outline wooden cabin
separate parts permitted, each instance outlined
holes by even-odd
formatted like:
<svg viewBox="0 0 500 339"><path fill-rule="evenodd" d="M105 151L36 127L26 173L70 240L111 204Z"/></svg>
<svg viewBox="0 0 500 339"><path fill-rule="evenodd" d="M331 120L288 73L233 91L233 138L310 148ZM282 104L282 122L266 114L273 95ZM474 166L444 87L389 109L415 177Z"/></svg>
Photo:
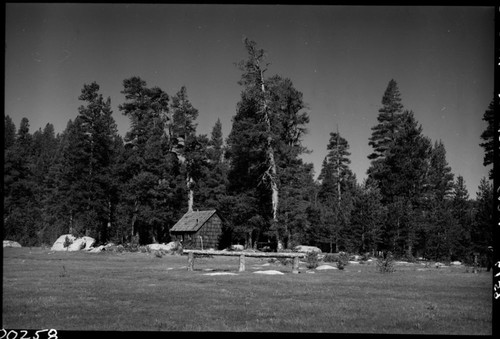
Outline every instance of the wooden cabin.
<svg viewBox="0 0 500 339"><path fill-rule="evenodd" d="M219 239L222 233L222 222L216 210L208 210L204 211L188 211L170 230L170 234L173 241L180 241L185 248L198 249L208 249L210 248L217 249L219 244Z"/></svg>

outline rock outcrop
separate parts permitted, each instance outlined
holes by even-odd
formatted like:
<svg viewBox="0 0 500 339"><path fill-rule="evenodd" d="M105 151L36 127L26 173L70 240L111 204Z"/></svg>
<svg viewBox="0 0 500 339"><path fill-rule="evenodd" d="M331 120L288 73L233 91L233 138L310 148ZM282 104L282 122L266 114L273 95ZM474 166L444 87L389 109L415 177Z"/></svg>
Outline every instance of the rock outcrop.
<svg viewBox="0 0 500 339"><path fill-rule="evenodd" d="M299 245L295 247L294 247L293 251L295 252L304 253L313 252L318 253L322 253L321 249L317 248L319 247L311 246Z"/></svg>
<svg viewBox="0 0 500 339"><path fill-rule="evenodd" d="M177 242L173 241L166 244L150 244L146 246L150 251L164 251L169 253L178 250L181 245Z"/></svg>
<svg viewBox="0 0 500 339"><path fill-rule="evenodd" d="M258 271L252 272L257 274L272 275L282 275L285 273L275 270L266 270L262 271Z"/></svg>
<svg viewBox="0 0 500 339"><path fill-rule="evenodd" d="M71 234L66 234L60 236L54 243L51 249L53 251L73 251L86 250L90 249L95 242L95 239L90 237L86 236L79 238L76 237Z"/></svg>
<svg viewBox="0 0 500 339"><path fill-rule="evenodd" d="M95 242L95 239L92 238L87 236L84 236L73 241L73 243L69 246L68 251L72 251L87 250L91 248Z"/></svg>
<svg viewBox="0 0 500 339"><path fill-rule="evenodd" d="M3 248L8 247L18 248L22 247L19 243L14 241L8 240L3 240Z"/></svg>

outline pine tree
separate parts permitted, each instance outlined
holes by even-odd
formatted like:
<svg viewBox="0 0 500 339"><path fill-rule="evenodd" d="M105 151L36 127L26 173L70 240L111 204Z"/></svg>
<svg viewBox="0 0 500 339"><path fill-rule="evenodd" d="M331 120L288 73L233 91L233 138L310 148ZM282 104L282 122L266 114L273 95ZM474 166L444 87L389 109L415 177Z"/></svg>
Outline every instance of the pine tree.
<svg viewBox="0 0 500 339"><path fill-rule="evenodd" d="M272 112L270 109L270 100L269 93L264 75L267 69L264 50L257 48L255 42L245 38L244 42L248 55L248 60L240 62L238 66L243 73L239 84L243 86L246 90L248 95L255 101L254 104L256 109L254 112L257 116L264 129L263 137L265 138L265 162L261 162L265 167L261 178L261 182L269 186L271 193L271 202L272 222L277 224L278 218L279 190L278 186L277 167L275 156L275 140L273 137L271 124ZM276 233L279 251L283 248L282 241L279 236L279 231Z"/></svg>
<svg viewBox="0 0 500 339"><path fill-rule="evenodd" d="M492 225L494 224L493 213L494 204L493 185L488 181L486 177L480 179L476 200L476 211L475 213L471 231L471 244L472 242L471 251L482 253L484 254L488 246L492 246L493 242L493 232Z"/></svg>
<svg viewBox="0 0 500 339"><path fill-rule="evenodd" d="M13 146L15 142L16 128L14 123L9 115L6 115L4 121L4 150L9 148Z"/></svg>
<svg viewBox="0 0 500 339"><path fill-rule="evenodd" d="M305 103L303 102L302 93L296 89L290 79L275 75L269 79L268 87L270 96L271 123L275 148L275 153L277 168L278 186L281 195L277 213L277 219L270 229L278 234L278 239L282 239L284 248L291 248L300 243L303 238L302 230L306 223L306 210L308 203L308 195L313 182L313 168L311 164L304 164L300 156L308 151L302 144L302 138L307 132L306 125L309 121Z"/></svg>
<svg viewBox="0 0 500 339"><path fill-rule="evenodd" d="M372 128L372 135L369 140L369 145L374 148L374 152L367 157L372 160L373 160L385 157L395 139L399 126L398 118L403 112L403 106L401 103L401 96L396 81L391 79L386 89L382 99L382 103L383 107L379 109L379 115L377 116L378 124Z"/></svg>
<svg viewBox="0 0 500 339"><path fill-rule="evenodd" d="M279 225L283 228L279 231L283 233L284 248L291 249L297 245L302 244L307 240L305 230L308 219L307 209L310 204L310 192L314 184L313 177L313 164L304 164L301 159L296 159L294 163L280 169L281 202L279 207L278 220Z"/></svg>
<svg viewBox="0 0 500 339"><path fill-rule="evenodd" d="M400 118L401 123L399 131L393 145L390 150L390 154L384 161L387 172L384 172L384 176L379 177L380 188L385 201L390 202L395 196L403 196L409 199L413 204L417 203L425 190L425 186L429 169L429 161L431 149L431 143L429 139L422 134L422 128L415 119L413 112L407 110Z"/></svg>
<svg viewBox="0 0 500 339"><path fill-rule="evenodd" d="M226 202L226 206L229 211L228 221L232 228L232 232L236 241L245 241L247 246L253 246L257 233L263 233L267 226L264 220L268 220L270 210L268 206L269 196L267 188L261 183L263 163L265 165L266 158L261 146L264 139L262 126L254 113L256 109L254 102L246 93L242 93L242 99L238 104L237 114L233 118L232 129L228 137L226 156L230 164L228 175L228 188L229 201Z"/></svg>
<svg viewBox="0 0 500 339"><path fill-rule="evenodd" d="M453 261L456 258L463 258L470 254L471 244L471 202L469 201L469 197L464 178L459 174L454 185L454 190L452 198L452 204L451 209L454 220L454 225L450 228L448 238L450 250L449 256Z"/></svg>
<svg viewBox="0 0 500 339"><path fill-rule="evenodd" d="M495 104L493 99L489 105L487 110L484 112L482 120L484 120L487 124L486 128L481 135L481 139L485 142L480 143L480 146L485 150L483 165L486 166L492 165L494 162L494 142L495 134L498 129L498 126L495 126ZM493 180L493 168L489 172L489 178Z"/></svg>
<svg viewBox="0 0 500 339"><path fill-rule="evenodd" d="M73 181L72 172L73 174L72 165L70 165L70 158L72 154L70 144L72 137L74 126L73 122L70 118L64 131L56 136L57 146L52 164L49 168L47 175L47 185L50 189L50 193L47 198L46 207L44 215L44 239L50 243L56 240L62 234L67 234L70 230L74 214L72 211L77 204L73 205L71 184ZM81 149L76 148L74 152L80 152Z"/></svg>
<svg viewBox="0 0 500 339"><path fill-rule="evenodd" d="M422 220L422 228L420 231L420 248L424 251L425 255L436 260L440 260L449 256L451 245L446 239L451 239L448 235L449 230L453 228L453 218L450 203L453 194L454 182L454 176L446 160L446 153L443 143L441 141L435 142L431 152L429 166L429 172L424 197L422 201L420 220Z"/></svg>
<svg viewBox="0 0 500 339"><path fill-rule="evenodd" d="M121 179L126 183L123 192L123 204L117 208L122 212L119 217L122 229L124 223L130 224L128 238L134 242L144 243L169 240L168 230L179 219L185 204L185 187L181 172L181 164L176 154L172 151L176 142L171 138L169 110L169 95L158 87L148 88L146 82L138 77L132 77L123 81L124 88L122 92L127 100L118 107L125 116L129 117L131 129L125 135L125 147L122 164L119 170Z"/></svg>
<svg viewBox="0 0 500 339"><path fill-rule="evenodd" d="M386 237L393 238L386 243L392 251L412 255L414 251L414 247L418 241L417 236L420 226L418 221L419 212L426 190L427 174L429 170L429 160L431 148L431 143L429 139L422 135L422 128L418 123L411 111L405 111L400 118L400 126L390 151L383 163L384 171L378 173L378 181L384 203L389 208Z"/></svg>
<svg viewBox="0 0 500 339"><path fill-rule="evenodd" d="M90 84L84 84L79 99L85 103L78 108L78 114L74 121L69 121L65 130L59 138L59 149L50 155L53 160L48 168L47 187L51 192L47 197L47 211L44 218L45 226L52 225L53 231L49 231L48 237L54 237L54 229L59 233L72 233L76 235L88 235L96 238L98 243L103 243L108 240L115 207L118 202L118 191L117 182L113 175L119 145L121 141L112 114L110 98L105 99L99 92L100 86L94 82ZM48 134L52 133L49 127Z"/></svg>
<svg viewBox="0 0 500 339"><path fill-rule="evenodd" d="M438 142L436 141L430 155L430 166L428 178L429 183L428 186L434 201L440 202L450 197L453 187L454 176L446 159L446 151L441 140Z"/></svg>
<svg viewBox="0 0 500 339"><path fill-rule="evenodd" d="M29 132L29 120L26 118L22 118L18 132L17 131L16 141L18 148L17 152L21 152L21 156L27 157L31 154L32 146L32 136Z"/></svg>
<svg viewBox="0 0 500 339"><path fill-rule="evenodd" d="M373 254L378 251L382 241L382 228L385 218L385 207L381 204L382 197L379 189L376 185L365 180L362 185L358 185L354 195L353 208L351 216L351 220L348 237L350 238L352 251L361 253L372 252Z"/></svg>
<svg viewBox="0 0 500 339"><path fill-rule="evenodd" d="M325 218L326 216L326 212L323 206L318 199L318 195L320 188L320 182L315 181L309 191L309 203L306 209L306 215L307 217L305 226L303 230L304 238L305 238L303 244L317 246L322 249L323 252L332 251L332 247L329 240L328 231Z"/></svg>
<svg viewBox="0 0 500 339"><path fill-rule="evenodd" d="M215 163L220 163L223 161L224 145L222 131L222 124L219 119L218 119L212 130L208 153L209 153L209 158L210 162Z"/></svg>
<svg viewBox="0 0 500 339"><path fill-rule="evenodd" d="M201 178L198 183L197 202L201 208L208 209L217 209L220 213L224 214L223 202L226 198L227 194L226 192L228 183L227 178L229 167L229 165L224 158L224 149L222 133L222 125L219 119L218 119L212 130L211 137L206 148L206 154L204 158L206 161L201 169L203 172L200 176Z"/></svg>
<svg viewBox="0 0 500 339"><path fill-rule="evenodd" d="M184 168L186 185L186 189L188 193L187 201L188 207L188 211L192 211L194 202L194 190L204 170L200 168L204 166L205 158L204 150L207 146L208 141L206 137L196 137L196 125L195 121L199 114L198 110L192 106L188 98L186 86L182 86L180 90L172 99L171 110L172 118L169 130L171 130L171 138L177 142L176 153Z"/></svg>
<svg viewBox="0 0 500 339"><path fill-rule="evenodd" d="M330 189L331 192L336 191L336 199L341 199L341 193L346 191L350 187L352 186L353 174L349 167L350 161L349 157L350 155L348 142L338 133L331 132L329 142L327 146L328 153L324 160L322 168L318 178L320 180L326 185L334 184L335 190Z"/></svg>
<svg viewBox="0 0 500 339"><path fill-rule="evenodd" d="M57 186L54 180L54 169L56 165L57 154L59 146L59 142L55 134L53 125L48 122L42 132L41 128L33 134L33 173L37 188L37 200L40 204L42 215L39 226L40 230L38 236L40 242L47 244L52 243L59 234L52 235L53 232L52 225L49 221L51 214L49 211L52 197L55 193Z"/></svg>
<svg viewBox="0 0 500 339"><path fill-rule="evenodd" d="M40 227L41 211L39 202L37 199L38 188L33 173L33 137L29 131L29 121L26 117L22 119L13 144L9 148L5 150L4 160L4 237L18 242L25 246L30 246L37 245L39 241L37 233ZM6 126L10 128L13 126Z"/></svg>
<svg viewBox="0 0 500 339"><path fill-rule="evenodd" d="M272 237L276 240L278 251L284 247L284 238L291 233L280 214L280 191L287 180L283 173L284 167L293 166L296 173L301 173L301 165L296 159L305 149L301 144L301 138L306 131L304 126L308 121L308 115L301 110L306 107L302 100L302 94L295 89L290 79L275 76L268 78L263 77L267 69L264 51L257 48L255 42L245 39L245 44L248 54L248 59L238 64L243 73L239 84L244 87L228 140L226 157L230 162L230 170L228 174L228 192L231 197L228 205L234 210L253 211L249 214L245 213L234 218L231 222L242 238L246 238L246 244L255 245L254 239L258 241L260 237Z"/></svg>
<svg viewBox="0 0 500 339"><path fill-rule="evenodd" d="M61 213L60 218L66 221L67 228L64 233L70 233L76 235L90 235L90 219L94 217L93 212L93 207L95 184L91 178L91 171L92 163L90 153L90 144L86 138L84 125L83 127L81 119L76 118L74 121L70 121L65 132L65 138L62 151L62 164L59 180L60 180L58 192L60 196L61 206Z"/></svg>
<svg viewBox="0 0 500 339"><path fill-rule="evenodd" d="M435 201L432 206L428 210L425 220L425 227L421 234L420 245L422 251L425 257L436 261L443 260L451 260L450 254L452 250L453 233L456 228L453 212L450 201L444 200L442 201Z"/></svg>
<svg viewBox="0 0 500 339"><path fill-rule="evenodd" d="M371 162L367 172L369 182L374 180L374 184L379 186L385 199L382 182L391 175L391 169L386 166L385 160L389 156L399 131L401 123L401 118L403 114L403 106L401 103L401 95L396 82L392 78L389 82L382 98L382 108L379 109L377 118L378 124L372 127L372 134L369 140L369 145L373 147L373 153L367 155Z"/></svg>
<svg viewBox="0 0 500 339"><path fill-rule="evenodd" d="M199 114L198 110L194 108L188 98L186 86L182 86L175 96L172 97L171 110L173 119L172 122L172 133L174 137L179 138L185 141L196 134L196 129L197 125L195 122Z"/></svg>
<svg viewBox="0 0 500 339"><path fill-rule="evenodd" d="M87 205L86 219L88 219L86 229L96 237L98 242L102 243L108 240L108 230L111 226L111 222L114 217L112 212L117 201L117 191L116 182L113 178L113 169L118 150L116 149L119 138L116 124L112 115L111 101L109 97L105 100L99 92L100 86L95 81L89 85L85 84L78 99L86 103L80 107L76 122L81 124L83 135L83 143L88 165L87 187L89 199Z"/></svg>
<svg viewBox="0 0 500 339"><path fill-rule="evenodd" d="M327 215L324 220L328 220L328 225L325 225L324 232L329 239L331 251L337 251L338 242L341 240L341 233L349 228L350 220L350 214L352 210L352 203L353 193L356 183L355 177L349 167L350 162L348 150L349 146L347 141L337 133L332 132L327 147L328 153L324 160L322 169L318 179L321 180L321 186L318 195L319 200L322 204Z"/></svg>

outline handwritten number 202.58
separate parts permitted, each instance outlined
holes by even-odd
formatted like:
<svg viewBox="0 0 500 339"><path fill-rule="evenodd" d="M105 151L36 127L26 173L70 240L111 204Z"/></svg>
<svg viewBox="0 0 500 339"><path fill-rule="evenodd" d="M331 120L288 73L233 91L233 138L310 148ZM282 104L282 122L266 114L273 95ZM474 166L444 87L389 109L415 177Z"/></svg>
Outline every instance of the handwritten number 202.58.
<svg viewBox="0 0 500 339"><path fill-rule="evenodd" d="M35 331L35 333L33 337L28 336L28 330L21 330L19 331L21 336L20 337L16 330L10 330L8 331L4 329L1 329L0 333L1 331L0 339L45 339L44 335L39 336L42 333L47 332L47 339L58 339L57 332L57 330L53 329L46 329Z"/></svg>

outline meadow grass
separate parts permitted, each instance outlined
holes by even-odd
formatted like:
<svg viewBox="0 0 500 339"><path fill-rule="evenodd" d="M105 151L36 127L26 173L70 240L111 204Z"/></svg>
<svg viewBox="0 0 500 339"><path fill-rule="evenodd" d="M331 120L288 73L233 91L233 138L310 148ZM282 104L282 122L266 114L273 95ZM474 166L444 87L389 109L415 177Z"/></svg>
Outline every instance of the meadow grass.
<svg viewBox="0 0 500 339"><path fill-rule="evenodd" d="M300 264L300 274L292 274L290 265L284 266L276 262L266 267L267 259L246 258L247 272L238 272L238 257L196 258L194 272L187 271L187 256L164 255L161 259L150 253L120 253L54 252L38 248L3 248L3 328L24 328L29 329L52 328L60 330L93 331L214 331L249 332L325 332L348 333L487 335L492 335L491 272L468 273L464 267L432 268L425 269L418 265L397 266L394 273L380 274L375 264L350 264L343 270L315 271L309 274L305 263ZM282 271L285 275L257 275L252 271L270 269ZM234 275L208 276L209 271L238 273Z"/></svg>

